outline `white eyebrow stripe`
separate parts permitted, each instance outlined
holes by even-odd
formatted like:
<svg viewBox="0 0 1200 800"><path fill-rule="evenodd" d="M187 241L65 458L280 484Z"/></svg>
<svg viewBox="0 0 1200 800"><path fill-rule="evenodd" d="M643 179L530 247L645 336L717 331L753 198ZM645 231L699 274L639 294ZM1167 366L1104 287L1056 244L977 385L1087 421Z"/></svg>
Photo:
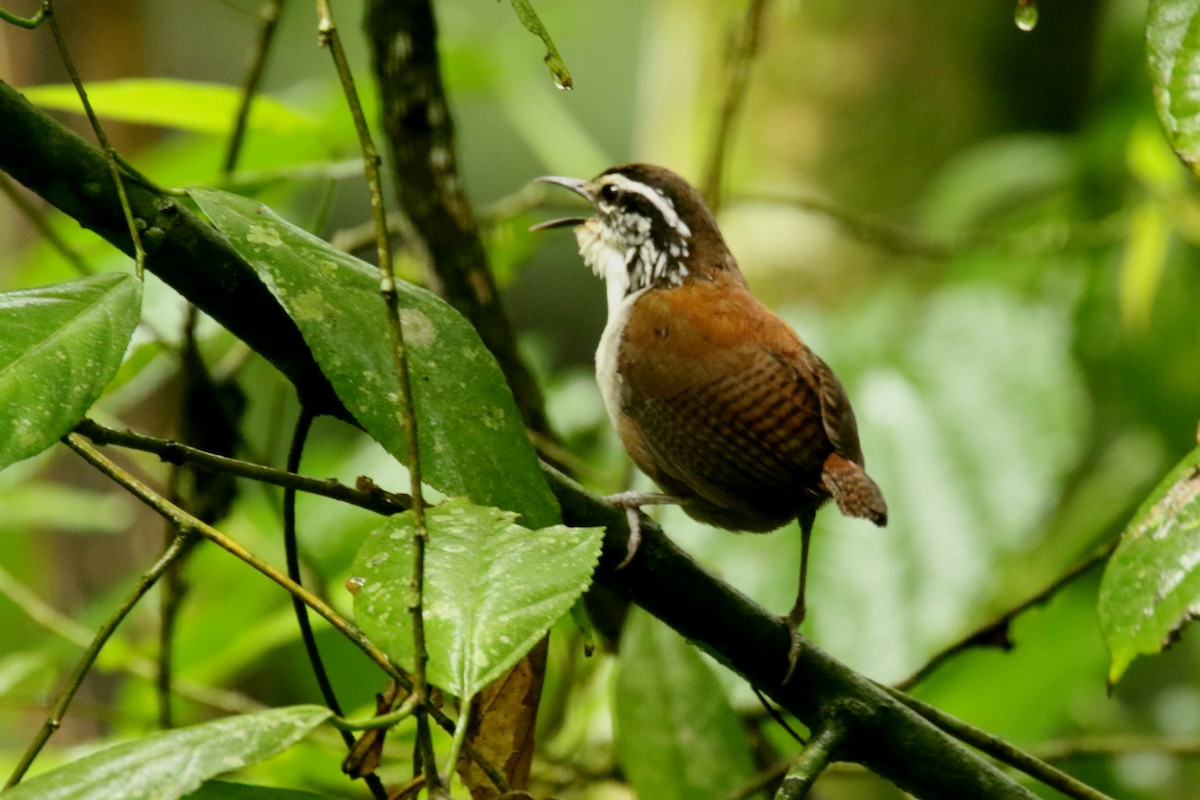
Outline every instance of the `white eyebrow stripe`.
<svg viewBox="0 0 1200 800"><path fill-rule="evenodd" d="M680 218L673 205L672 201L646 184L632 180L618 173L606 176L603 180L625 191L638 194L642 196L658 209L667 225L685 237L690 237L691 233L690 229Z"/></svg>

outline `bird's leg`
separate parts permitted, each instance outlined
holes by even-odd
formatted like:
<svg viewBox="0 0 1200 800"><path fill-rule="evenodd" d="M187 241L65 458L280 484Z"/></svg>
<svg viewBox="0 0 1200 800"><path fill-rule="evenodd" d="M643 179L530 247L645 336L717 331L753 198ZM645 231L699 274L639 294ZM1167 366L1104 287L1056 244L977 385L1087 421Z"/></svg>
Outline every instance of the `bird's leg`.
<svg viewBox="0 0 1200 800"><path fill-rule="evenodd" d="M789 682L796 666L802 645L802 640L799 633L799 627L806 618L806 592L807 570L810 540L815 511L806 511L799 515L798 520L801 530L801 551L799 584L797 596L794 606L784 619L789 627L791 639L789 649L787 670L783 681L784 685Z"/></svg>
<svg viewBox="0 0 1200 800"><path fill-rule="evenodd" d="M636 553L641 541L640 508L645 505L682 505L686 499L675 496L655 493L645 493L634 491L627 491L610 495L604 498L609 503L626 510L629 531L626 555L616 569L622 569L631 562Z"/></svg>

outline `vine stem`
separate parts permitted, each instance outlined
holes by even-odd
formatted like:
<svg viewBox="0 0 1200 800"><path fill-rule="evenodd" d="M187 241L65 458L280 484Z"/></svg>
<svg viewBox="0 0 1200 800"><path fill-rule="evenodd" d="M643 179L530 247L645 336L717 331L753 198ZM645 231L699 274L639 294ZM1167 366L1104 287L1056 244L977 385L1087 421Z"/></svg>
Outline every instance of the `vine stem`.
<svg viewBox="0 0 1200 800"><path fill-rule="evenodd" d="M17 26L23 28L31 30L39 26L45 18L50 12L50 0L44 0L38 11L32 17L22 17L13 13L0 8L0 20Z"/></svg>
<svg viewBox="0 0 1200 800"><path fill-rule="evenodd" d="M317 0L318 28L321 43L330 50L359 139L375 225L376 246L380 271L380 293L385 307L394 360L394 368L400 391L400 403L397 413L404 434L413 503L414 529L413 567L409 608L413 623L414 659L412 676L416 707L418 738L417 743L426 772L430 794L435 795L444 791L425 718L428 692L426 669L428 658L425 637L423 610L424 560L428 537L421 483L422 476L418 443L418 426L414 410L409 368L389 243L386 212L379 168L381 159L373 143L328 0Z"/></svg>
<svg viewBox="0 0 1200 800"><path fill-rule="evenodd" d="M268 55L276 33L281 13L285 0L269 0L263 6L260 12L261 23L253 57L244 79L239 105L235 115L233 128L230 135L222 166L222 175L227 177L234 172L239 158L253 100L260 86L265 71Z"/></svg>
<svg viewBox="0 0 1200 800"><path fill-rule="evenodd" d="M171 541L155 563L141 576L134 590L100 628L80 659L44 723L16 766L5 785L6 790L18 784L54 732L58 730L73 698L103 647L130 611L159 579L188 549L190 536L181 529L181 533Z"/></svg>
<svg viewBox="0 0 1200 800"><path fill-rule="evenodd" d="M345 717L335 692L319 650L306 607L296 596L291 595L293 609L307 655L320 691L326 704L337 718ZM302 585L299 552L296 527L296 488L289 486L284 489L282 504L285 554L288 576L298 585ZM286 470L291 474L299 471L304 445L310 431L314 416L308 409L302 407L293 434L287 457ZM362 775L364 782L376 800L388 800L388 794L380 777L373 772ZM343 742L351 753L355 751L356 740L351 730L335 723Z"/></svg>
<svg viewBox="0 0 1200 800"><path fill-rule="evenodd" d="M144 273L145 252L142 243L138 226L129 202L121 170L117 162L117 156L108 139L93 109L60 30L53 11L51 0L46 0L39 12L48 24L65 67L80 99L88 119L107 161L125 218L135 253L135 269L137 277L141 279Z"/></svg>
<svg viewBox="0 0 1200 800"><path fill-rule="evenodd" d="M382 515L390 515L410 509L412 500L405 495L389 493L372 485L369 490L354 489L331 479L318 479L216 454L176 442L148 436L130 431L119 431L99 424L89 419L84 419L75 427L75 432L100 445L115 445L158 455L161 460L170 463L190 463L204 470L229 474L325 497L360 507Z"/></svg>

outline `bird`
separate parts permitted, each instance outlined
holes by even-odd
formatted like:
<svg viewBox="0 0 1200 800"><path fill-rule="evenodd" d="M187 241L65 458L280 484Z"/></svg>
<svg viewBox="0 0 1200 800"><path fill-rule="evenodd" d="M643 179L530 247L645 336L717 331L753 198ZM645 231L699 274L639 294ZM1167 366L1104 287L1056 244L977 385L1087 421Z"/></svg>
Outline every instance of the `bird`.
<svg viewBox="0 0 1200 800"><path fill-rule="evenodd" d="M664 491L660 493L622 492L605 499L627 511L630 533L623 568L635 557L640 539L639 508L653 504L677 504L692 518L718 528L742 532L769 532L797 519L801 533L800 576L795 604L784 618L791 634L785 683L795 669L802 643L798 631L807 614L805 598L810 537L817 509L831 499L842 514L886 526L888 509L880 488L866 472L855 416L844 388L830 367L783 321L752 294L714 218L699 192L677 173L658 165L632 163L615 166L588 180L546 175L535 180L572 190L591 204L591 216L549 220L532 229L573 228L583 262L606 284L607 319L596 353L596 377L608 416L632 462Z"/></svg>

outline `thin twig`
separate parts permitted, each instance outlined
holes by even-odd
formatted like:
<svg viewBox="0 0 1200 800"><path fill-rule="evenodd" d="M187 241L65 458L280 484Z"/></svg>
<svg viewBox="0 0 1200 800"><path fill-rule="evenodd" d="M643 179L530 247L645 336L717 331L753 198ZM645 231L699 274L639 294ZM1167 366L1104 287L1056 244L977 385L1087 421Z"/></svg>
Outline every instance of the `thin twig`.
<svg viewBox="0 0 1200 800"><path fill-rule="evenodd" d="M222 167L222 174L226 176L235 171L243 142L251 108L264 74L268 56L277 28L284 0L269 0L263 6L260 13L261 24L259 34L251 64L245 76L239 102Z"/></svg>
<svg viewBox="0 0 1200 800"><path fill-rule="evenodd" d="M1193 736L1129 735L1101 735L1097 736L1077 737L1043 743L1033 748L1034 755L1046 761L1058 761L1074 758L1103 757L1133 753L1155 753L1193 758L1200 757L1200 739Z"/></svg>
<svg viewBox="0 0 1200 800"><path fill-rule="evenodd" d="M1127 233L1129 210L1122 209L1098 219L1053 224L1019 232L978 231L943 240L934 239L865 217L829 202L785 192L759 191L737 194L738 202L756 202L790 206L828 218L851 237L879 250L896 255L940 261L975 253L994 253L1014 257L1030 257L1078 249L1086 249L1118 243Z"/></svg>
<svg viewBox="0 0 1200 800"><path fill-rule="evenodd" d="M748 800L759 795L766 788L787 774L795 759L788 758L779 760L765 769L761 770L753 779L743 786L724 798L724 800Z"/></svg>
<svg viewBox="0 0 1200 800"><path fill-rule="evenodd" d="M26 219L51 246L81 275L91 275L95 272L84 260L49 223L44 216L16 186L6 174L0 172L0 191L6 195Z"/></svg>
<svg viewBox="0 0 1200 800"><path fill-rule="evenodd" d="M175 442L126 431L118 431L101 425L86 418L76 426L75 431L99 445L114 445L151 453L168 463L189 463L207 471L222 472L286 488L291 487L303 492L322 496L366 509L382 515L392 515L411 508L411 500L405 495L391 493L374 486L367 490L351 488L333 479L318 479L283 471L212 453Z"/></svg>
<svg viewBox="0 0 1200 800"><path fill-rule="evenodd" d="M1046 602L1062 589L1097 565L1107 560L1119 543L1119 536L1078 563L1045 587L1012 608L1002 613L992 620L980 626L933 656L921 667L911 675L894 685L897 690L906 691L924 680L944 663L964 651L977 647L1010 647L1007 630L1014 619L1034 607Z"/></svg>
<svg viewBox="0 0 1200 800"><path fill-rule="evenodd" d="M128 200L121 169L117 163L116 152L112 147L88 99L85 89L71 57L54 15L51 0L46 0L41 10L51 30L62 60L84 108L87 117L105 155L126 221L135 253L135 268L137 277L141 279L144 269L145 255L138 226Z"/></svg>
<svg viewBox="0 0 1200 800"><path fill-rule="evenodd" d="M173 539L158 559L140 578L134 590L100 628L76 666L43 725L23 755L7 782L5 789L17 785L51 736L59 728L73 698L103 647L121 622L172 563L187 551L187 537L182 535Z"/></svg>
<svg viewBox="0 0 1200 800"><path fill-rule="evenodd" d="M775 800L798 800L805 797L819 775L823 772L835 755L837 748L843 744L848 735L846 728L831 716L822 726L818 727L787 773L775 796Z"/></svg>
<svg viewBox="0 0 1200 800"><path fill-rule="evenodd" d="M174 727L172 700L173 692L173 660L175 625L186 589L180 569L184 563L182 557L165 573L159 600L160 615L159 626L159 643L155 684L159 727L165 730ZM190 505L183 501L183 468L179 465L172 465L167 483L167 499L181 507ZM164 540L168 545L183 533L170 519L164 519Z"/></svg>
<svg viewBox="0 0 1200 800"><path fill-rule="evenodd" d="M444 790L427 725L423 724L428 696L426 669L428 658L425 637L423 609L424 560L428 536L421 485L422 478L416 417L388 235L387 218L379 169L381 160L372 140L328 0L317 0L319 34L322 44L330 49L360 143L376 231L376 244L380 275L380 294L385 305L394 361L394 368L400 391L400 402L396 412L404 434L413 506L413 524L414 536L412 585L409 611L412 617L414 648L412 675L418 731L417 742L428 778L428 790L432 796Z"/></svg>
<svg viewBox="0 0 1200 800"><path fill-rule="evenodd" d="M884 687L895 699L907 706L943 731L1003 763L1014 768L1075 800L1114 800L1107 795L1085 784L1066 773L1022 750L1001 738L979 729L903 692Z"/></svg>
<svg viewBox="0 0 1200 800"><path fill-rule="evenodd" d="M732 38L726 66L726 84L716 122L715 131L703 182L703 195L708 206L715 214L720 206L724 167L727 157L732 130L744 106L746 94L746 87L753 64L758 54L762 37L763 21L768 0L750 0L746 13Z"/></svg>
<svg viewBox="0 0 1200 800"><path fill-rule="evenodd" d="M0 593L23 611L34 622L50 633L81 649L87 649L94 633L48 604L28 587L0 567ZM242 694L184 679L173 682L173 691L182 698L226 712L244 713L260 710L265 706ZM123 671L151 683L156 679L156 665L151 660L136 653L129 647L123 647L129 654L122 667Z"/></svg>
<svg viewBox="0 0 1200 800"><path fill-rule="evenodd" d="M410 694L399 707L389 713L374 716L362 721L349 720L338 716L330 719L331 724L343 732L380 730L391 727L413 715L416 705L416 696Z"/></svg>

